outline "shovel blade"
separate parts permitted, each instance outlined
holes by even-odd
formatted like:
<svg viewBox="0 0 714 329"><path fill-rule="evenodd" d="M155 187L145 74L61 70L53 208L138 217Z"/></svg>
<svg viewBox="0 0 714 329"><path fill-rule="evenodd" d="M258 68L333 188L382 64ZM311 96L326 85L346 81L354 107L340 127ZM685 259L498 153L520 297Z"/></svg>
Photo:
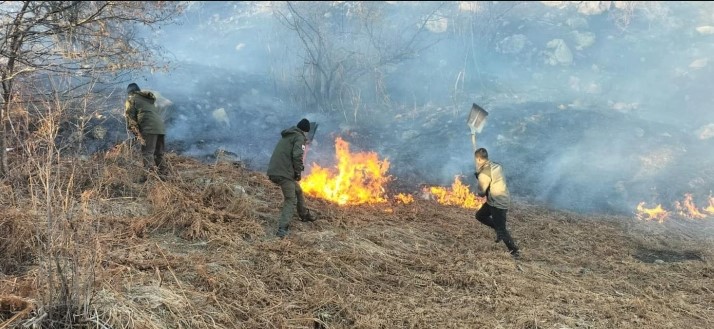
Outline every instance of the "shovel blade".
<svg viewBox="0 0 714 329"><path fill-rule="evenodd" d="M467 123L471 130L472 134L480 133L484 127L486 120L487 115L488 117L488 112L475 103L473 104L468 117Z"/></svg>
<svg viewBox="0 0 714 329"><path fill-rule="evenodd" d="M310 130L307 135L307 142L310 143L313 141L316 131L318 127L318 123L314 122L310 122Z"/></svg>

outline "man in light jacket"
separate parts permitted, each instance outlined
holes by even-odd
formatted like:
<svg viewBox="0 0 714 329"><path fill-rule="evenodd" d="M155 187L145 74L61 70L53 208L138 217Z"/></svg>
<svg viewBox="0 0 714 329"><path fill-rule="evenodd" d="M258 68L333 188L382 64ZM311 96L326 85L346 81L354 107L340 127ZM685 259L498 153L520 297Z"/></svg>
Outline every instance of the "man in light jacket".
<svg viewBox="0 0 714 329"><path fill-rule="evenodd" d="M510 204L510 197L504 173L501 164L489 161L487 149L479 148L474 154L477 166L477 172L475 173L478 183L478 192L479 196L486 197L487 201L476 213L475 216L478 221L494 229L497 235L496 242L503 241L509 250L512 256L519 257L519 249L511 237L506 225L507 215L508 208Z"/></svg>

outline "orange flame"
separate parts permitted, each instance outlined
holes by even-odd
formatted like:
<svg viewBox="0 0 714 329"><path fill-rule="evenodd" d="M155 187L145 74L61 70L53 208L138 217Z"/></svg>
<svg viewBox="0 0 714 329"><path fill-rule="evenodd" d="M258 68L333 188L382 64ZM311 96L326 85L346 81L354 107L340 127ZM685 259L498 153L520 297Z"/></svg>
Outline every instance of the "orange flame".
<svg viewBox="0 0 714 329"><path fill-rule="evenodd" d="M410 204L414 202L414 197L410 194L408 194L400 193L396 195L395 198L398 203L401 203L406 205Z"/></svg>
<svg viewBox="0 0 714 329"><path fill-rule="evenodd" d="M446 188L437 186L428 188L428 192L435 196L438 203L446 205L454 205L469 209L479 209L484 202L470 191L468 185L464 185L458 176L456 176L450 190Z"/></svg>
<svg viewBox="0 0 714 329"><path fill-rule="evenodd" d="M705 208L704 207L704 212L705 211L713 215L714 215L714 196L709 195L709 206Z"/></svg>
<svg viewBox="0 0 714 329"><path fill-rule="evenodd" d="M324 199L342 205L352 205L378 203L386 202L384 186L390 181L391 177L386 174L390 165L387 160L380 161L376 152L366 152L350 153L348 143L337 136L335 143L337 164L335 170L323 168L316 164L312 166L311 173L300 182L303 191L308 195Z"/></svg>
<svg viewBox="0 0 714 329"><path fill-rule="evenodd" d="M707 212L710 214L714 215L714 196L712 196L710 195L708 199L709 203L708 207L703 210Z"/></svg>
<svg viewBox="0 0 714 329"><path fill-rule="evenodd" d="M702 219L708 216L699 211L695 204L694 205L692 194L687 193L682 201L678 201L674 204L679 213L682 216L694 219Z"/></svg>
<svg viewBox="0 0 714 329"><path fill-rule="evenodd" d="M668 218L669 214L667 211L662 208L661 204L659 204L654 208L645 208L645 202L640 202L637 207L637 218L640 220L648 220L646 221L656 220L660 223L662 223Z"/></svg>

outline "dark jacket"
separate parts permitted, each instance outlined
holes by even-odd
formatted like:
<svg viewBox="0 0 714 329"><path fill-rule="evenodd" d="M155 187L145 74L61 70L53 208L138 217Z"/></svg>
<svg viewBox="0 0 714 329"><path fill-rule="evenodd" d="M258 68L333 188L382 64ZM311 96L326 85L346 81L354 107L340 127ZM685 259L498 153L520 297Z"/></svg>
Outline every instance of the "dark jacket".
<svg viewBox="0 0 714 329"><path fill-rule="evenodd" d="M295 126L284 130L281 133L282 138L277 144L274 150L269 163L267 173L268 176L278 176L293 179L304 170L303 155L304 154L306 138L304 132Z"/></svg>
<svg viewBox="0 0 714 329"><path fill-rule="evenodd" d="M487 196L487 204L500 209L508 209L510 202L510 195L507 186L504 172L500 164L486 160L478 170L478 184L479 196Z"/></svg>
<svg viewBox="0 0 714 329"><path fill-rule="evenodd" d="M130 93L125 103L125 116L129 130L135 133L165 135L165 130L163 120L155 104L156 98L151 92L143 91L139 91Z"/></svg>

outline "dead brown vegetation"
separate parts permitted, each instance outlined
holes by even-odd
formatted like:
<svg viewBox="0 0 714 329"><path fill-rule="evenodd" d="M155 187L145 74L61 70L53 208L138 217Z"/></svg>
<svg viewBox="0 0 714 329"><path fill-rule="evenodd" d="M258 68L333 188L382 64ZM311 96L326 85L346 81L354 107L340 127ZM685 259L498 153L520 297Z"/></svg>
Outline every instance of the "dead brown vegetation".
<svg viewBox="0 0 714 329"><path fill-rule="evenodd" d="M523 249L522 260L511 260L502 244L493 244L494 233L474 221L472 211L419 200L409 205L389 204L343 208L317 199L307 201L321 216L313 224L293 221L289 237L281 241L273 236L282 195L265 176L227 163L207 164L175 155L168 156L174 175L166 182L151 178L147 184L133 183L140 164L127 148L123 157L110 152L87 162L98 169L87 172L93 184L73 195L79 202L74 230L94 230L93 242L75 256L94 262L94 280L83 323L88 327L125 328L492 328L580 328L645 327L649 328L710 327L714 322L714 294L711 287L713 273L712 219L699 221L640 222L632 218L587 216L520 204L509 212L513 234ZM48 287L34 284L39 273L26 258L23 271L0 275L0 300L11 295L29 303ZM11 218L14 226L1 226L4 246L27 251L33 236L42 236L41 227L28 212L3 210L3 218ZM42 315L39 309L22 314L19 307L6 307L0 308L0 323L27 324Z"/></svg>

